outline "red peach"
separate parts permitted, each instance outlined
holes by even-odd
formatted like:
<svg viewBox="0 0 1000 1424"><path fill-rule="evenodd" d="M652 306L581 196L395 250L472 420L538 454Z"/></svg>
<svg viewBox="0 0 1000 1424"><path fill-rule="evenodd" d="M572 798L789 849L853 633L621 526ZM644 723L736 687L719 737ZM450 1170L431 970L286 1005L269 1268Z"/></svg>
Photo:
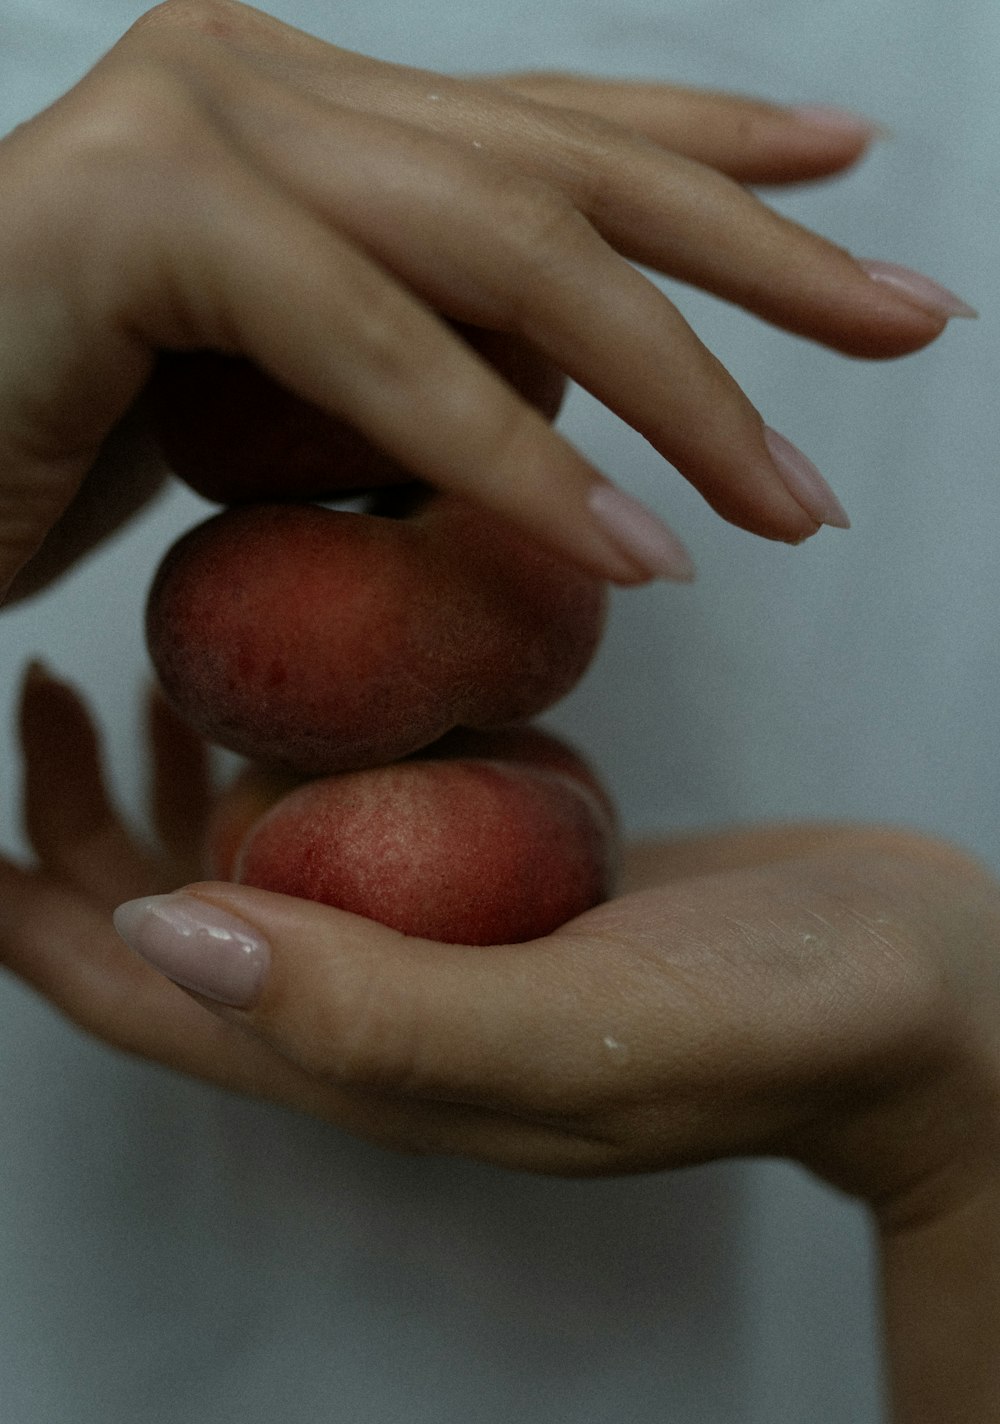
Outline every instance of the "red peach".
<svg viewBox="0 0 1000 1424"><path fill-rule="evenodd" d="M169 551L154 581L147 612L147 642L164 690L183 718L212 740L254 759L312 775L384 765L429 744L456 726L493 727L535 716L567 692L584 672L596 648L604 622L605 591L602 583L544 550L504 520L451 496L432 496L408 518L398 519L293 505L250 506L226 511L190 532Z"/></svg>
<svg viewBox="0 0 1000 1424"><path fill-rule="evenodd" d="M615 822L605 795L595 793L593 773L567 748L551 751L548 766L544 747L526 760L517 759L515 734L509 743L501 733L479 738L481 755L460 754L459 747L384 767L311 781L286 795L250 827L236 858L235 878L242 883L327 904L378 920L407 934L472 945L519 943L545 935L609 895L617 854Z"/></svg>

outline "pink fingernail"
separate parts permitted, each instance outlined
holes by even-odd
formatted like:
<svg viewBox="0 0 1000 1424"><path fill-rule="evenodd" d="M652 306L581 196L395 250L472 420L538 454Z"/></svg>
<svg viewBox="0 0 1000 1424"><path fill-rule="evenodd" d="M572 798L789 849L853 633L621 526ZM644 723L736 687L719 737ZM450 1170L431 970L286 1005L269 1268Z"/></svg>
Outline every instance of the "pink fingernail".
<svg viewBox="0 0 1000 1424"><path fill-rule="evenodd" d="M123 903L114 913L115 928L128 945L147 962L177 984L231 1006L245 1007L255 999L268 973L271 955L267 944L252 927L221 909L183 893L148 897Z"/></svg>
<svg viewBox="0 0 1000 1424"><path fill-rule="evenodd" d="M588 501L591 512L599 520L619 551L648 575L683 582L691 582L695 576L695 569L689 553L676 535L641 503L613 485L598 482L593 486Z"/></svg>
<svg viewBox="0 0 1000 1424"><path fill-rule="evenodd" d="M889 287L917 307L935 317L977 318L978 311L944 286L920 273L901 265L874 260L860 260L859 264L872 280Z"/></svg>
<svg viewBox="0 0 1000 1424"><path fill-rule="evenodd" d="M846 529L850 527L850 520L842 505L815 465L794 445L784 436L769 427L764 427L764 439L772 460L788 491L806 512L821 524Z"/></svg>
<svg viewBox="0 0 1000 1424"><path fill-rule="evenodd" d="M880 123L847 109L830 105L797 105L790 108L789 113L803 123L828 131L868 139L888 137L890 131Z"/></svg>

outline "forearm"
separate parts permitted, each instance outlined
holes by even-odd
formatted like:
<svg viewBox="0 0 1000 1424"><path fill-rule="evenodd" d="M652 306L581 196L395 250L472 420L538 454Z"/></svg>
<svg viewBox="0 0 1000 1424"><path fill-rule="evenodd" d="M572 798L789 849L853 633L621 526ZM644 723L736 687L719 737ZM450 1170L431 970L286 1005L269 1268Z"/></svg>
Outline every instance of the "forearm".
<svg viewBox="0 0 1000 1424"><path fill-rule="evenodd" d="M994 1424L1000 1417L1000 1172L978 1193L966 1198L961 1206L927 1221L883 1229L880 1239L886 1351L892 1402L892 1424Z"/></svg>

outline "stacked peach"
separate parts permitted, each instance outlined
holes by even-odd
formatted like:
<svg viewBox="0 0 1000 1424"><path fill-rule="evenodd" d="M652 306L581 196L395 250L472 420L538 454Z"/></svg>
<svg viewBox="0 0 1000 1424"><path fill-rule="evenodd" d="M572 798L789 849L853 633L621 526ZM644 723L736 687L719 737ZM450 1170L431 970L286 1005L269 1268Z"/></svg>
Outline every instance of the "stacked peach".
<svg viewBox="0 0 1000 1424"><path fill-rule="evenodd" d="M313 410L291 404L263 383L249 409L261 415L260 439L240 446L238 460L223 458L226 429L246 430L247 392L261 377L222 358L184 358L158 382L186 418L165 423L166 445L177 472L212 498L334 499L365 486L389 486L363 514L303 502L237 503L186 534L166 555L149 594L147 640L163 689L180 714L207 738L251 759L217 806L207 850L209 874L350 909L411 934L467 944L515 943L543 935L607 896L617 857L613 806L583 760L554 737L523 724L568 692L589 665L602 631L606 593L599 581L544 550L500 518L461 500L401 484L407 477ZM543 372L518 376L549 414L559 402ZM229 386L195 379L209 367L228 373ZM217 432L215 449L205 456L204 430ZM220 388L233 404L219 408Z"/></svg>

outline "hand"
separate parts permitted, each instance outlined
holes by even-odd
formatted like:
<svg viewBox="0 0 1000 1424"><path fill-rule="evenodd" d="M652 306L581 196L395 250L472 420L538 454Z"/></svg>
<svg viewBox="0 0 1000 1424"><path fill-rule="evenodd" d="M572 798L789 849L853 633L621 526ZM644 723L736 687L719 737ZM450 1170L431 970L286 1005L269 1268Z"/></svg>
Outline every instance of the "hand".
<svg viewBox="0 0 1000 1424"><path fill-rule="evenodd" d="M650 1171L732 1155L788 1155L872 1205L880 1229L889 1345L900 1421L989 1421L1000 1407L996 1321L1000 1316L1000 888L958 851L902 831L811 825L735 832L638 847L630 855L623 895L535 943L483 950L421 942L329 908L232 885L201 884L125 912L131 938L203 993L185 992L127 949L110 928L109 913L122 897L157 895L194 875L209 790L203 749L158 700L152 702L153 816L164 849L156 857L132 838L107 798L87 711L71 690L37 673L26 684L21 725L26 762L25 820L39 863L34 870L0 863L0 940L4 962L80 1025L114 1045L226 1087L302 1110L388 1147L468 1156L519 1169L573 1175ZM189 934L171 942L163 928L181 912ZM210 942L189 933L195 923L224 930ZM254 993L242 1008L206 995L236 999L250 984Z"/></svg>
<svg viewBox="0 0 1000 1424"><path fill-rule="evenodd" d="M452 328L455 323L487 330L574 378L649 439L726 518L763 535L796 542L845 515L808 460L766 429L751 403L632 260L707 289L793 331L854 355L888 358L926 345L964 305L929 280L881 263L865 264L771 211L739 183L806 179L845 168L865 150L872 127L738 98L550 75L463 81L378 62L313 39L233 0L170 0L147 13L70 93L0 143L4 354L0 368L0 594L54 525L123 418L141 411L161 353L215 353L252 362L270 383L355 430L413 475L491 505L594 572L624 583L691 572L685 552L672 534L613 487ZM35 587L102 531L100 516L84 540L72 506L39 567L25 570L18 592Z"/></svg>

